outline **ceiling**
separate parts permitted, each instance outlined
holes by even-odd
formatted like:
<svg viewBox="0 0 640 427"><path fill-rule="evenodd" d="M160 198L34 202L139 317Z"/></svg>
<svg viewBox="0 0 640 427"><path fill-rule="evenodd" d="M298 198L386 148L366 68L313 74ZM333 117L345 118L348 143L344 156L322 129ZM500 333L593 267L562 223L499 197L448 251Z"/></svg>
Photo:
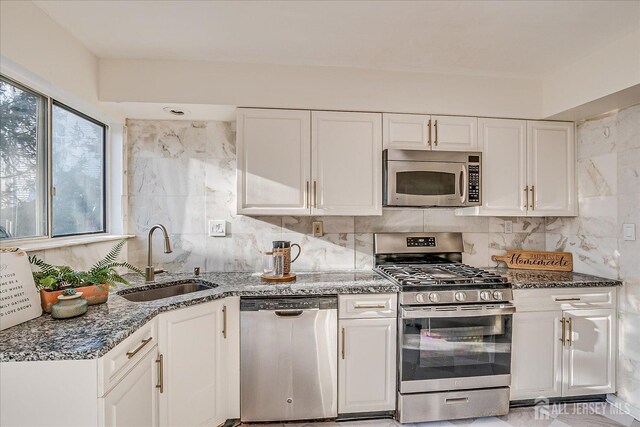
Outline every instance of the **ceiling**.
<svg viewBox="0 0 640 427"><path fill-rule="evenodd" d="M101 58L171 59L334 66L527 78L537 78L574 61L640 27L640 1L298 1L65 1L47 0L34 2Z"/></svg>

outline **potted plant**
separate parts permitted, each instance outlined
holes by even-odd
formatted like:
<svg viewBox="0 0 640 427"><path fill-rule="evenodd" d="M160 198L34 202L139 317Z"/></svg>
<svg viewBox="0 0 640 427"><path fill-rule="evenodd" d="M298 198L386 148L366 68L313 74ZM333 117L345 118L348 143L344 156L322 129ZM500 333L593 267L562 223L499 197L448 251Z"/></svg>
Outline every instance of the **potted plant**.
<svg viewBox="0 0 640 427"><path fill-rule="evenodd" d="M40 291L42 310L50 314L52 305L56 303L59 297L65 289L75 289L82 294L82 298L87 300L89 305L101 304L107 301L110 287L116 283L129 284L116 270L116 268L124 268L142 275L142 271L126 261L118 261L117 259L126 241L123 239L116 244L103 259L97 262L87 271L77 271L68 266L55 266L47 263L36 256L29 257L30 262L40 270L33 272L34 282Z"/></svg>

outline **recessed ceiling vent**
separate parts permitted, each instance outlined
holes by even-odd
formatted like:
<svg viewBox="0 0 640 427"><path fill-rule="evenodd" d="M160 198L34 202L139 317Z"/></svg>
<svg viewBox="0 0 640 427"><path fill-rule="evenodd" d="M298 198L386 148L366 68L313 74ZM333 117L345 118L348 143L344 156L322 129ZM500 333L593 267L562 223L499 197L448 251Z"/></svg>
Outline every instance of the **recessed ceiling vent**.
<svg viewBox="0 0 640 427"><path fill-rule="evenodd" d="M172 115L181 117L189 114L189 111L178 107L164 107L163 110L164 111Z"/></svg>

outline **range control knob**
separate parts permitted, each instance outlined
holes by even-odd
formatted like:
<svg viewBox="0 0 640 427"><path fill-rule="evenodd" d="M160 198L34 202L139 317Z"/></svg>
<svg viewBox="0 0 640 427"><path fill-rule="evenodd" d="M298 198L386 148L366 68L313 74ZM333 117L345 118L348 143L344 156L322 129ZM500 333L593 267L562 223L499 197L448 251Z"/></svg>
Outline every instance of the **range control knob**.
<svg viewBox="0 0 640 427"><path fill-rule="evenodd" d="M439 295L435 293L431 293L430 295L429 293L429 301L433 303L436 303L440 301L440 299Z"/></svg>
<svg viewBox="0 0 640 427"><path fill-rule="evenodd" d="M466 300L466 294L463 292L456 292L455 295L455 299L458 301L462 302Z"/></svg>
<svg viewBox="0 0 640 427"><path fill-rule="evenodd" d="M494 299L497 300L503 300L503 292L501 291L495 291L493 294Z"/></svg>
<svg viewBox="0 0 640 427"><path fill-rule="evenodd" d="M492 295L491 292L487 291L482 291L480 294L480 296L481 300L488 301L492 299Z"/></svg>
<svg viewBox="0 0 640 427"><path fill-rule="evenodd" d="M420 293L419 293L415 295L415 300L420 303L424 303L425 301L424 295Z"/></svg>

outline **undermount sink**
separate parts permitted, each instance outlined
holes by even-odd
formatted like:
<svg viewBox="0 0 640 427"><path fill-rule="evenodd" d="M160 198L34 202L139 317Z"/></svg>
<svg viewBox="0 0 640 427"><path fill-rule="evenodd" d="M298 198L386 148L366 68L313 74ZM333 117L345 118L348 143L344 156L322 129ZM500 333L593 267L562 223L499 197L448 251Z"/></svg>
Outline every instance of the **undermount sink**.
<svg viewBox="0 0 640 427"><path fill-rule="evenodd" d="M219 285L201 280L191 279L173 282L159 284L152 288L138 291L132 290L126 290L118 292L117 294L130 301L137 302L146 302L176 296L183 295L195 292L212 289Z"/></svg>

